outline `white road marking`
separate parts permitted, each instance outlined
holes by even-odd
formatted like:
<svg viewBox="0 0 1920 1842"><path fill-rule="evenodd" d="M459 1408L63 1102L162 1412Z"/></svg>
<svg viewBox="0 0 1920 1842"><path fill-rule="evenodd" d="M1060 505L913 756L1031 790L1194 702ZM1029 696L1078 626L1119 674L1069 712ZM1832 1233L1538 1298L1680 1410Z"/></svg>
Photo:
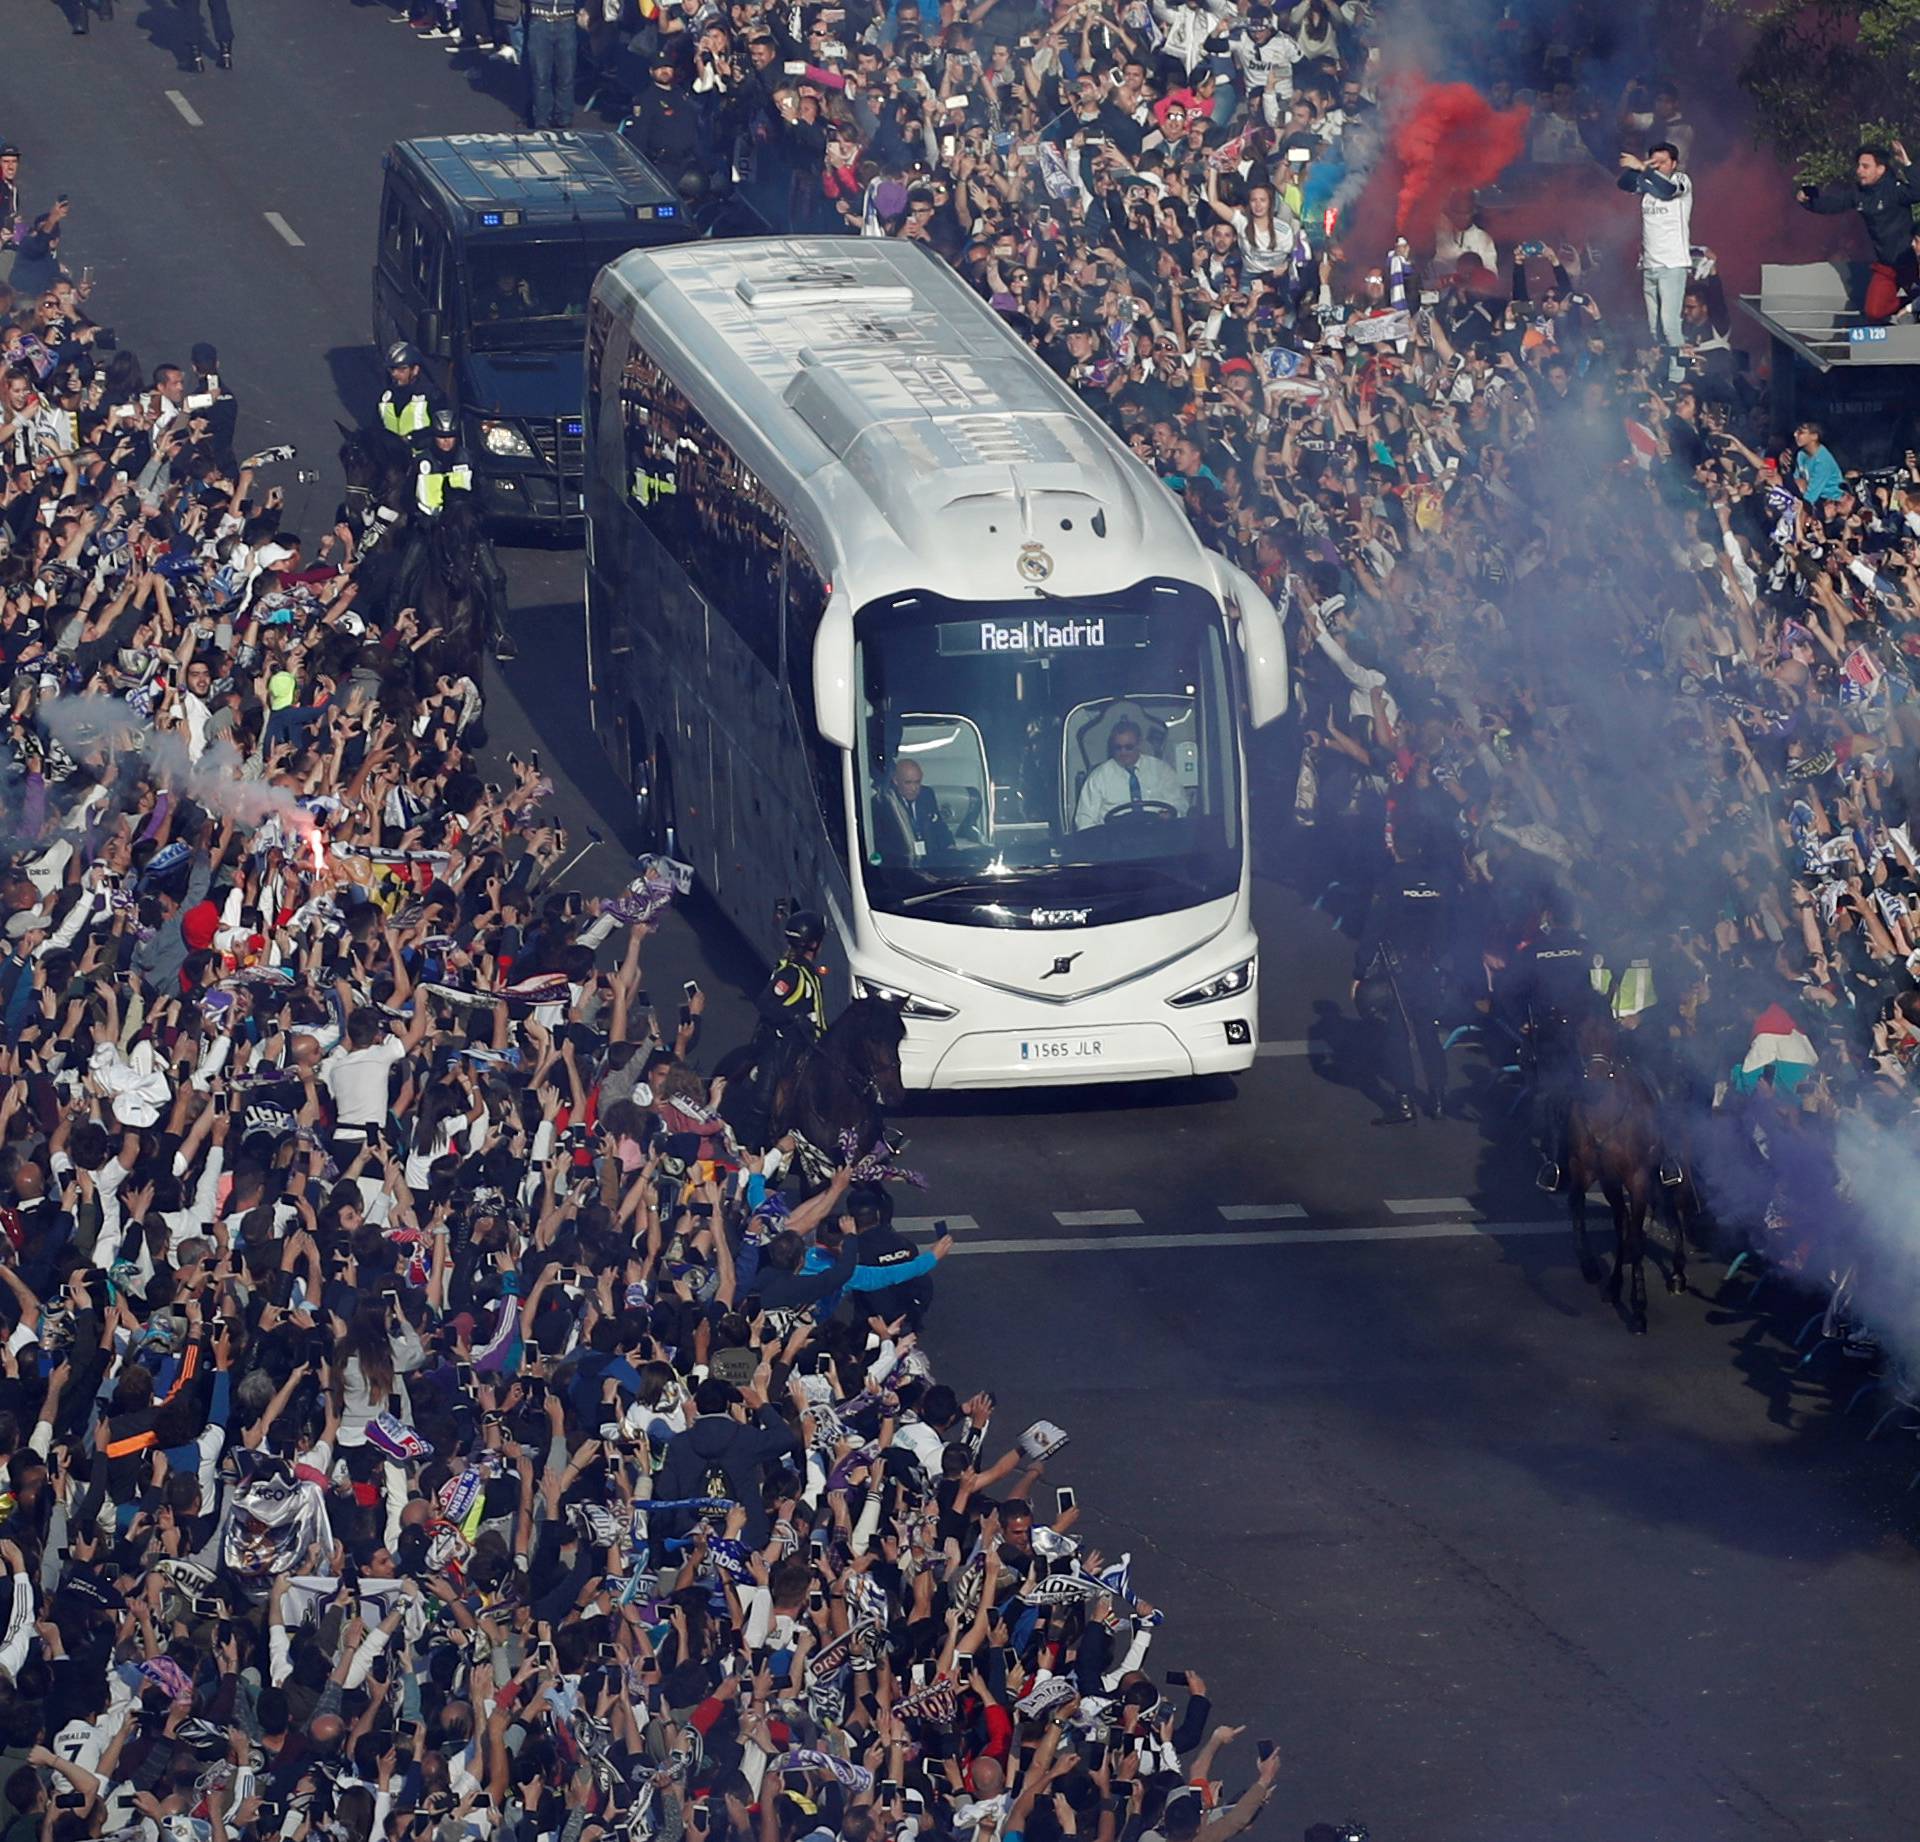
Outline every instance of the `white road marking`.
<svg viewBox="0 0 1920 1842"><path fill-rule="evenodd" d="M1063 1227L1139 1226L1143 1219L1137 1211L1130 1209L1108 1210L1054 1211L1054 1220Z"/></svg>
<svg viewBox="0 0 1920 1842"><path fill-rule="evenodd" d="M1307 1212L1304 1206L1294 1203L1260 1204L1220 1205L1218 1212L1224 1220L1232 1222L1246 1222L1305 1218Z"/></svg>
<svg viewBox="0 0 1920 1842"><path fill-rule="evenodd" d="M1353 1241L1496 1241L1529 1235L1573 1235L1566 1222L1383 1222L1377 1227L1245 1227L1241 1229L1214 1229L1190 1235L1057 1235L1045 1241L959 1241L953 1245L955 1254L1106 1254L1187 1247L1318 1247Z"/></svg>
<svg viewBox="0 0 1920 1842"><path fill-rule="evenodd" d="M1300 1057L1310 1055L1312 1051L1312 1043L1306 1039L1263 1040L1258 1046L1256 1052L1258 1058L1281 1057Z"/></svg>
<svg viewBox="0 0 1920 1842"><path fill-rule="evenodd" d="M1415 1223L1398 1222L1366 1227L1335 1229L1222 1230L1177 1234L1147 1234L1104 1237L1000 1238L957 1242L953 1252L968 1255L1008 1255L1171 1250L1211 1247L1283 1246L1453 1239L1530 1237L1571 1234L1567 1222L1470 1223L1460 1222Z"/></svg>
<svg viewBox="0 0 1920 1842"><path fill-rule="evenodd" d="M268 211L263 214L267 222L290 247L298 248L305 247L303 239L295 232L287 221L279 212Z"/></svg>
<svg viewBox="0 0 1920 1842"><path fill-rule="evenodd" d="M1472 1203L1463 1196L1398 1199L1387 1199L1384 1204L1388 1211L1396 1215L1463 1214L1470 1215L1477 1213Z"/></svg>
<svg viewBox="0 0 1920 1842"><path fill-rule="evenodd" d="M944 1221L947 1228L956 1234L977 1232L978 1224L973 1216L966 1214L958 1214L945 1217L923 1216L895 1216L893 1225L904 1233L933 1233L937 1224Z"/></svg>
<svg viewBox="0 0 1920 1842"><path fill-rule="evenodd" d="M204 127L204 120L183 93L177 90L168 90L164 94L188 126L195 128Z"/></svg>

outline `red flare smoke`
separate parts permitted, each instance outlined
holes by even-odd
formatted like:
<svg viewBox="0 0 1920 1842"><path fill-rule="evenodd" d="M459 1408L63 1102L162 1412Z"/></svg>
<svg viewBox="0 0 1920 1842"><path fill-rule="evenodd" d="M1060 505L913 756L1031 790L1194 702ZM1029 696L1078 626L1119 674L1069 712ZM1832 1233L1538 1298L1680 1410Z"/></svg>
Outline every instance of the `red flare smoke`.
<svg viewBox="0 0 1920 1842"><path fill-rule="evenodd" d="M1432 86L1412 77L1406 81L1412 92L1401 114L1393 145L1400 172L1395 229L1419 245L1431 236L1436 215L1449 198L1490 183L1524 153L1530 112L1522 105L1498 112L1473 86L1458 82Z"/></svg>

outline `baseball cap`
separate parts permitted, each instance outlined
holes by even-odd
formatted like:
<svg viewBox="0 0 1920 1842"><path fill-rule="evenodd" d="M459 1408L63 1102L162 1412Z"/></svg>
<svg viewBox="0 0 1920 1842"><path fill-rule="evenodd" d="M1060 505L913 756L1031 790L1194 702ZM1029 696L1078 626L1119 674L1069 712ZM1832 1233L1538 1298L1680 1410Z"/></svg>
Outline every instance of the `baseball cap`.
<svg viewBox="0 0 1920 1842"><path fill-rule="evenodd" d="M0 145L0 159L11 157L16 158L21 157L21 149L18 144L8 142Z"/></svg>
<svg viewBox="0 0 1920 1842"><path fill-rule="evenodd" d="M31 932L47 930L48 922L37 908L23 909L11 917L6 924L5 933L7 940L17 942Z"/></svg>
<svg viewBox="0 0 1920 1842"><path fill-rule="evenodd" d="M270 675L267 685L268 709L275 711L292 706L297 696L297 682L293 674L283 670Z"/></svg>
<svg viewBox="0 0 1920 1842"><path fill-rule="evenodd" d="M255 559L261 568L274 568L292 559L294 552L286 545L276 542L270 542L259 547L255 553Z"/></svg>

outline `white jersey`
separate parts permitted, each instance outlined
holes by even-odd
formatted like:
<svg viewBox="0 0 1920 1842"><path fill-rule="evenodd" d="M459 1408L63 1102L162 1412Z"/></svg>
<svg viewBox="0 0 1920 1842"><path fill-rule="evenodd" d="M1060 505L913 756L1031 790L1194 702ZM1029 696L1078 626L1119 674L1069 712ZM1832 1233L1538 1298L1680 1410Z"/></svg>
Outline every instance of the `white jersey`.
<svg viewBox="0 0 1920 1842"><path fill-rule="evenodd" d="M1677 171L1665 176L1678 189L1673 197L1662 200L1643 190L1640 194L1643 224L1642 267L1647 269L1691 266L1690 220L1692 200L1691 181L1685 173Z"/></svg>

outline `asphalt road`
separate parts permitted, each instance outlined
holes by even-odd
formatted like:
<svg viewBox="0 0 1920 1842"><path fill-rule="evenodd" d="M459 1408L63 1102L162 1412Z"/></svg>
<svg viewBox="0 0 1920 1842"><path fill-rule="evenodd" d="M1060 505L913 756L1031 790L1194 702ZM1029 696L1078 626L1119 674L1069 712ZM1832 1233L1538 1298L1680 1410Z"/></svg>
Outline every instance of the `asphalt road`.
<svg viewBox="0 0 1920 1842"><path fill-rule="evenodd" d="M1226 1717L1252 1723L1233 1776L1244 1778L1256 1734L1278 1739L1290 1766L1262 1835L1286 1837L1317 1818L1363 1817L1382 1842L1617 1842L1617 1838L1907 1838L1920 1803L1910 1711L1920 1703L1908 1440L1862 1443L1868 1415L1840 1416L1850 1383L1798 1373L1779 1326L1802 1315L1777 1295L1757 1312L1702 1259L1695 1297L1653 1299L1653 1334L1636 1342L1577 1276L1569 1241L1499 1133L1461 1122L1384 1135L1345 1075L1347 1035L1328 999L1345 992L1349 945L1281 879L1260 883L1265 1055L1248 1077L1215 1087L943 1100L912 1119L910 1158L930 1179L918 1212L955 1221L965 1254L944 1272L934 1336L954 1378L997 1388L1006 1433L1044 1410L1074 1435L1053 1479L1078 1486L1100 1545L1133 1551L1140 1588L1169 1609L1154 1668L1201 1668ZM502 126L513 72L468 69L359 0L238 0L238 70L181 71L168 6L129 4L84 42L70 39L52 0L11 0L0 72L0 135L25 145L29 204L73 195L68 261L96 267L101 312L150 365L211 338L242 401L242 441L294 440L324 480L290 492L299 524L323 530L337 490L332 422L372 403L368 273L382 148L404 136ZM610 889L625 869L607 774L582 726L576 553L512 554L521 655L489 716L499 746L544 747L567 823L608 833L578 872L584 887ZM660 991L696 975L713 995L712 1048L743 1038L754 954L694 905L653 946L648 979ZM1290 869L1283 838L1264 867Z"/></svg>

